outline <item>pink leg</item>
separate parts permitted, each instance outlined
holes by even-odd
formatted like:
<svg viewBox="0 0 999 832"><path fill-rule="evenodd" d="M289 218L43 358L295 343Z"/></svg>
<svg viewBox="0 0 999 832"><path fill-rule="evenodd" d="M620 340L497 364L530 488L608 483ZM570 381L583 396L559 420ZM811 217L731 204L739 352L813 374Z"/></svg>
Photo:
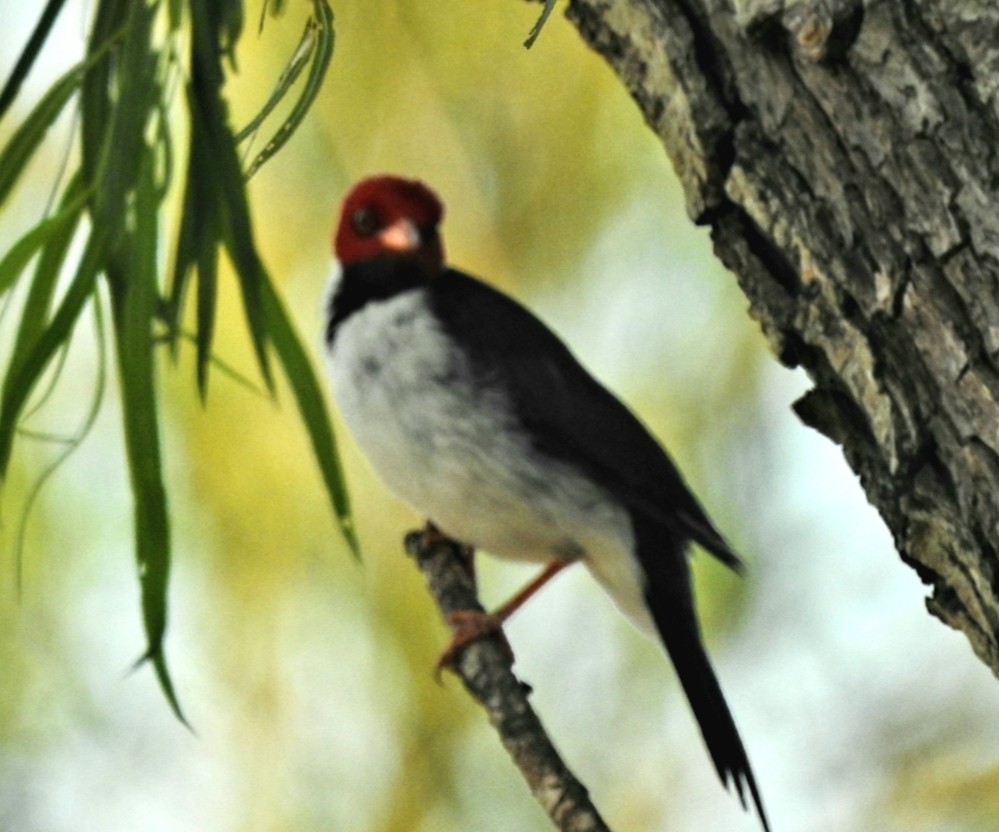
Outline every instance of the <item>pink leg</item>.
<svg viewBox="0 0 999 832"><path fill-rule="evenodd" d="M461 610L450 614L447 619L453 630L453 638L438 660L437 666L438 670L451 665L459 652L475 640L492 633L501 632L503 623L552 578L572 562L554 559L530 582L493 612L489 613L472 610ZM512 660L514 655L504 637L504 642Z"/></svg>

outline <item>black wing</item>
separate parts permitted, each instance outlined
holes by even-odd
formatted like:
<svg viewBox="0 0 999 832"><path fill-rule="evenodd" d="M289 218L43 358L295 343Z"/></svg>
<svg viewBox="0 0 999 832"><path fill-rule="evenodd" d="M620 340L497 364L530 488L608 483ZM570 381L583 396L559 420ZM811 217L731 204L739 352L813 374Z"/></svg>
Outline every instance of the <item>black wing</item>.
<svg viewBox="0 0 999 832"><path fill-rule="evenodd" d="M588 373L562 342L543 322L514 300L478 280L451 269L432 279L428 287L433 308L450 334L466 346L474 372L480 375L484 385L506 384L518 416L536 439L536 451L582 467L594 480L631 509L668 528L677 540L694 540L733 569L740 570L742 563L696 501L671 459L634 414Z"/></svg>

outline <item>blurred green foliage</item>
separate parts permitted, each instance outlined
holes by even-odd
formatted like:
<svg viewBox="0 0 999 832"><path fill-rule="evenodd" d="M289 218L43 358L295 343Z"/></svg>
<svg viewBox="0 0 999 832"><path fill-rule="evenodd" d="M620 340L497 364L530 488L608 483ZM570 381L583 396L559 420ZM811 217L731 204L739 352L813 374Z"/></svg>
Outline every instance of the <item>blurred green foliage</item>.
<svg viewBox="0 0 999 832"><path fill-rule="evenodd" d="M233 69L245 15L242 0L100 0L95 7L83 59L55 81L0 150L0 209L64 108L78 106L78 159L69 175L52 183L59 203L13 245L0 262L0 296L15 289L22 278L29 282L18 331L0 390L0 481L5 477L25 410L59 354L67 349L80 316L107 292L121 395L123 434L134 502L135 545L147 647L141 661L150 660L174 711L183 719L163 654L171 557L171 528L163 466L157 384L157 354L167 347L176 354L182 335L186 296L196 274L196 377L202 397L206 396L216 322L219 260L224 249L238 279L249 333L262 377L272 387L269 352L273 350L288 375L337 517L356 552L347 498L323 400L310 363L256 250L241 166L223 92L227 64ZM332 12L326 0L314 0L303 39L261 114L265 116L287 95L302 68L311 65L297 103L246 173L248 178L296 131L321 88L333 50ZM164 205L171 191L179 128L173 93L182 82L186 93L186 177L169 284L162 278ZM0 120L6 116L53 29L64 3L49 2L0 94ZM73 279L60 298L55 285L77 230L86 243ZM263 118L253 120L239 138L253 136ZM190 52L182 56L179 45L186 36Z"/></svg>

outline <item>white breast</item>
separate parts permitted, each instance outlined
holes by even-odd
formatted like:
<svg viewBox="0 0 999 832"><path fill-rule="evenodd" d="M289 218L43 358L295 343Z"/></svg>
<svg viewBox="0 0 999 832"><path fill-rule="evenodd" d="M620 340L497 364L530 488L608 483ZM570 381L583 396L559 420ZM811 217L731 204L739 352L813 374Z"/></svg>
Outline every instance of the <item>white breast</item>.
<svg viewBox="0 0 999 832"><path fill-rule="evenodd" d="M500 389L474 377L472 368L439 327L421 291L409 291L385 301L371 302L339 325L328 360L335 398L349 429L385 484L450 536L501 557L542 562L582 557L622 609L639 624L647 624L637 564L631 554L633 539L627 511L596 486L561 461L540 458L529 445Z"/></svg>

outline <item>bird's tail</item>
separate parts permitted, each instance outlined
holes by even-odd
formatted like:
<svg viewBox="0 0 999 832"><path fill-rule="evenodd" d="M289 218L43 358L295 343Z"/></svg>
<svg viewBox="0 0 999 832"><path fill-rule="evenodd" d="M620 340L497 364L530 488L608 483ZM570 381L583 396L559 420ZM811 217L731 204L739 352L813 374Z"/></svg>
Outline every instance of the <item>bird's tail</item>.
<svg viewBox="0 0 999 832"><path fill-rule="evenodd" d="M753 802L765 832L770 829L758 788L743 744L701 640L694 608L686 555L672 546L670 553L663 553L661 544L658 552L641 559L647 574L646 600L657 629L675 668L720 778L727 789L732 783L742 803L746 807L747 791Z"/></svg>

